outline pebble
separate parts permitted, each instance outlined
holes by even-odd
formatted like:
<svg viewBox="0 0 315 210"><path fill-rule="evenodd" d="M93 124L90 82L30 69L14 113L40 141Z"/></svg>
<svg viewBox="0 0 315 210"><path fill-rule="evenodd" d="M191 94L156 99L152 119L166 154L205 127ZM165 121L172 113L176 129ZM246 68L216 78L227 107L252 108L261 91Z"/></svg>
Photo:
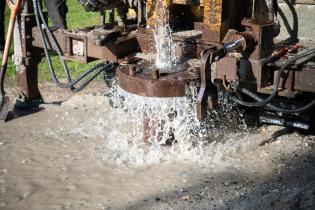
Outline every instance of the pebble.
<svg viewBox="0 0 315 210"><path fill-rule="evenodd" d="M192 197L188 195L184 195L186 196L182 196L181 199L184 200L188 200Z"/></svg>
<svg viewBox="0 0 315 210"><path fill-rule="evenodd" d="M24 164L30 162L29 160L22 160L21 163Z"/></svg>

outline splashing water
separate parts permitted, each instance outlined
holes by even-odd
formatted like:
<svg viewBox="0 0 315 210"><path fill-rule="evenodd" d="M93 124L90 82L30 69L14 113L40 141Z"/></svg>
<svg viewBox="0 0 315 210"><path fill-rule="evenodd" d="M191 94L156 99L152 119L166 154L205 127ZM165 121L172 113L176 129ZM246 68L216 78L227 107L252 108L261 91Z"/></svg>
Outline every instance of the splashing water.
<svg viewBox="0 0 315 210"><path fill-rule="evenodd" d="M161 26L156 29L154 33L155 45L157 53L156 56L156 65L159 69L170 72L171 71L171 67L175 65L177 60L175 54L175 50L172 38L172 33L169 25L168 25L161 27Z"/></svg>
<svg viewBox="0 0 315 210"><path fill-rule="evenodd" d="M216 112L212 113L212 118L204 125L199 122L196 117L195 106L195 100L197 92L195 88L187 88L187 97L169 98L156 98L144 97L128 93L118 87L112 89L109 101L113 107L117 108L115 116L121 116L117 125L111 124L114 128L107 135L108 137L104 145L104 159L120 164L138 166L149 164L155 164L175 162L195 162L199 164L209 164L209 160L215 160L222 165L222 158L229 161L229 165L233 161L233 165L239 164L238 160L232 160L229 156L225 156L224 153L233 153L239 148L225 142L221 142L224 131L228 129L230 124L233 123L233 117L228 117L229 121L223 122L220 126L212 127L216 120L221 122L220 114ZM144 142L143 137L143 119L144 113L157 124L161 125L155 135L152 135L149 140L149 144ZM172 131L176 142L171 146L162 146L168 138L170 130ZM239 112L233 108L233 114L239 118ZM245 128L243 124L237 119L241 129ZM232 109L227 112L231 116ZM226 113L221 115L226 117Z"/></svg>
<svg viewBox="0 0 315 210"><path fill-rule="evenodd" d="M107 131L101 132L104 143L103 147L105 160L117 164L121 164L129 166L137 166L175 162L195 162L202 165L214 164L223 168L225 164L236 166L240 164L239 160L231 158L231 154L236 153L239 149L240 142L230 141L223 141L233 137L244 144L249 142L247 137L231 135L225 131L230 130L230 125L235 125L242 129L246 128L244 121L241 120L241 113L233 106L222 95L220 100L221 106L220 112L215 111L209 112L209 118L205 123L201 124L196 117L195 104L195 100L197 93L196 88L192 87L187 88L186 93L186 97L160 98L143 97L126 92L114 84L107 95L108 103L115 108L97 115L106 115L106 120L101 123L103 127ZM156 65L162 74L165 70L168 74L177 63L172 36L172 32L169 23L169 12L160 5L160 12L154 34L156 49ZM144 117L151 120L148 125L155 128L148 140L149 144L144 142ZM170 137L170 132L175 140L172 146L163 146ZM162 5L162 1L157 1ZM93 127L95 131L94 123Z"/></svg>
<svg viewBox="0 0 315 210"><path fill-rule="evenodd" d="M158 1L159 7L158 5L159 10L158 11L159 13L154 31L154 36L156 52L156 64L157 68L159 68L161 73L163 73L163 71L167 72L171 72L171 67L175 65L177 61L175 53L175 49L173 40L172 35L172 31L169 22L169 11L166 10L162 4L164 4L160 1Z"/></svg>

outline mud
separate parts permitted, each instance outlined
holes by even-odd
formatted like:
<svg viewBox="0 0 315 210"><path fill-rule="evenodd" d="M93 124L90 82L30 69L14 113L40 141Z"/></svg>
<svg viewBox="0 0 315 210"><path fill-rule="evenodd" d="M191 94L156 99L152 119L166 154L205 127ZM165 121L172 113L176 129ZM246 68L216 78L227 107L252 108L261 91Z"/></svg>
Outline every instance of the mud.
<svg viewBox="0 0 315 210"><path fill-rule="evenodd" d="M198 158L179 158L174 156L167 156L171 147L163 147L162 152L168 157L166 161L145 161L128 157L134 147L125 144L134 140L128 137L131 131L125 111L114 109L104 95L107 90L103 82L96 82L81 93L75 94L55 88L52 84L42 84L40 90L46 103L29 110L17 109L11 113L11 119L6 123L0 125L0 209L105 209L315 209L315 137L288 131L281 127L267 126L232 133L222 132L201 151L205 154L195 154ZM140 159L144 157L149 146L143 144L144 150L136 150ZM113 152L121 150L124 158L116 157ZM283 134L276 138L271 136L278 133ZM11 96L16 91L11 90Z"/></svg>

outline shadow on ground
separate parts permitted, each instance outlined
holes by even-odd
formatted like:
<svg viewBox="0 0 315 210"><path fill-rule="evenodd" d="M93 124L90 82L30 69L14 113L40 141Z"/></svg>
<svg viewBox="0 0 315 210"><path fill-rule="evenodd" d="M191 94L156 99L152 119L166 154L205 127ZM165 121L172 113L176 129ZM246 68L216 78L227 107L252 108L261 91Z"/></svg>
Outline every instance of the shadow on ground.
<svg viewBox="0 0 315 210"><path fill-rule="evenodd" d="M22 103L16 102L14 105L12 110L10 111L9 112L6 121L10 121L15 119L27 116L32 114L37 113L44 110L45 108L44 109L43 105L50 105L61 106L62 102L57 102L45 103L44 101L40 100L41 101L37 101L30 103Z"/></svg>
<svg viewBox="0 0 315 210"><path fill-rule="evenodd" d="M297 152L285 157L281 155L277 160L279 168L263 175L261 173L253 171L253 172L240 171L233 173L225 172L205 177L199 185L188 188L149 197L141 201L134 205L126 207L126 209L140 210L149 209L214 209L218 210L235 209L249 210L254 209L259 210L274 209L307 209L311 210L315 209L315 148L314 144L309 151L303 151Z"/></svg>

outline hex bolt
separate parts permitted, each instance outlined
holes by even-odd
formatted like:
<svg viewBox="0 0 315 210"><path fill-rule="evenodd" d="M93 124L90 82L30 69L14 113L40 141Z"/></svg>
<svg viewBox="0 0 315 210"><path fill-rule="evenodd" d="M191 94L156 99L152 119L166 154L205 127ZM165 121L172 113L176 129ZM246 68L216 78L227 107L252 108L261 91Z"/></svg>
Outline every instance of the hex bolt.
<svg viewBox="0 0 315 210"><path fill-rule="evenodd" d="M158 69L154 69L152 72L152 79L157 80L159 79L159 70Z"/></svg>
<svg viewBox="0 0 315 210"><path fill-rule="evenodd" d="M134 76L135 72L135 66L129 65L129 74L130 76Z"/></svg>
<svg viewBox="0 0 315 210"><path fill-rule="evenodd" d="M28 51L26 54L28 57L31 56L31 52Z"/></svg>

